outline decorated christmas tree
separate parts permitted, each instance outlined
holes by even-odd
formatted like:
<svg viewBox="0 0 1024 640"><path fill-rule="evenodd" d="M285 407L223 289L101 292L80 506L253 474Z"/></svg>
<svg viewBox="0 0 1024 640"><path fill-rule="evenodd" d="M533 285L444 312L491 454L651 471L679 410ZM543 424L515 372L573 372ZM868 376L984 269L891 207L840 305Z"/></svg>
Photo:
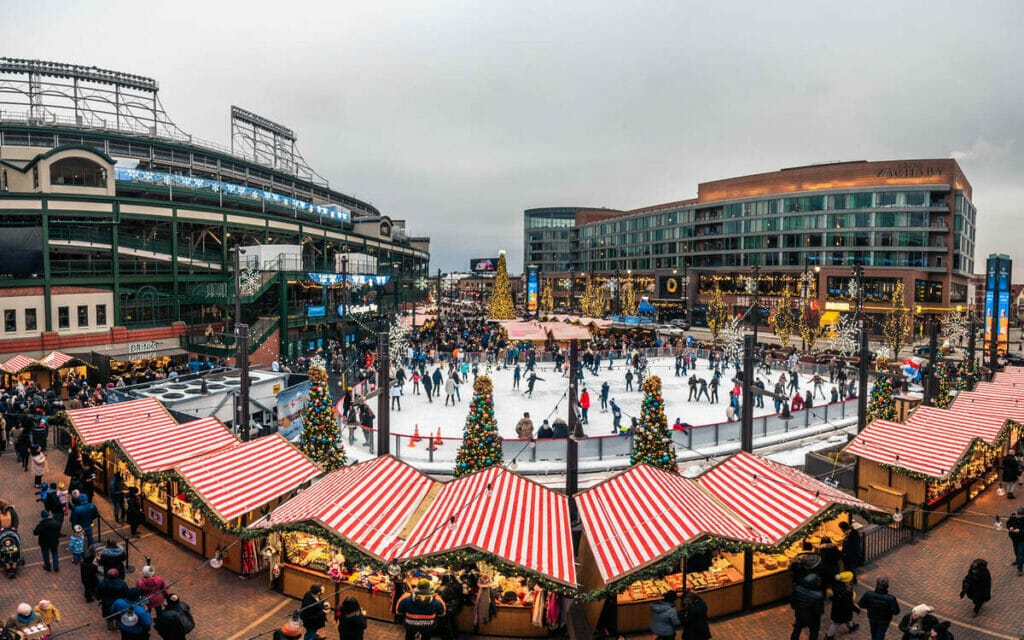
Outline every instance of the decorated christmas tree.
<svg viewBox="0 0 1024 640"><path fill-rule="evenodd" d="M876 379L873 385L867 408L867 414L866 423L869 424L877 419L896 420L897 416L891 381L888 376L880 375Z"/></svg>
<svg viewBox="0 0 1024 640"><path fill-rule="evenodd" d="M947 409L951 406L953 398L952 391L957 388L957 380L959 373L957 365L944 357L941 349L937 356L937 364L935 368L935 376L937 383L937 392L933 400L933 405L938 408Z"/></svg>
<svg viewBox="0 0 1024 640"><path fill-rule="evenodd" d="M328 383L328 376L322 362L314 362L310 367L308 373L311 385L307 402L303 414L303 430L300 442L301 449L310 459L328 472L344 466L346 462L346 455L344 447L340 442L339 429L333 414L333 406Z"/></svg>
<svg viewBox="0 0 1024 640"><path fill-rule="evenodd" d="M499 254L498 264L487 318L499 320L515 319L515 314L507 268L505 251L501 250Z"/></svg>
<svg viewBox="0 0 1024 640"><path fill-rule="evenodd" d="M652 376L646 379L641 387L645 394L642 402L640 426L633 435L633 446L631 454L631 464L649 464L673 473L677 473L676 453L669 433L662 395L662 385L659 376Z"/></svg>
<svg viewBox="0 0 1024 640"><path fill-rule="evenodd" d="M502 440L498 432L495 418L493 402L493 383L487 375L479 375L473 383L474 394L464 430L463 442L458 452L454 471L455 477L460 477L491 466L502 464L503 457L501 444Z"/></svg>
<svg viewBox="0 0 1024 640"><path fill-rule="evenodd" d="M552 313L554 309L554 304L553 289L550 281L546 281L544 287L543 292L541 296L540 307L541 312L545 315L548 315Z"/></svg>

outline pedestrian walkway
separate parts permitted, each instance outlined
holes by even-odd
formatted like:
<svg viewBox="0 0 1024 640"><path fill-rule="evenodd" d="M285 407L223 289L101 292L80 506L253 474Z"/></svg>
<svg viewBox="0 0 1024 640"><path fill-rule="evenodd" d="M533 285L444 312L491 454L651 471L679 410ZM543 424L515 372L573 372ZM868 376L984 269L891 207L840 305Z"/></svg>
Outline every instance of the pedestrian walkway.
<svg viewBox="0 0 1024 640"><path fill-rule="evenodd" d="M1022 504L1020 499L1012 501L998 495L992 486L960 513L943 522L925 536L900 547L860 570L857 596L874 586L877 577L888 576L891 583L891 591L900 601L901 615L920 603L930 605L939 619L953 621L951 630L957 640L1020 640L1024 635L1024 577L1018 577L1011 563L1013 556L1008 533L994 529L994 514L1000 514L1004 523L1011 511ZM793 613L787 603L711 623L712 637L724 639L785 638L792 629ZM992 573L992 599L977 617L972 617L971 601L959 599L961 580L974 558L986 558ZM854 618L862 627L851 638L867 638L866 614ZM896 627L897 617L887 636L894 639L903 637ZM827 606L821 637L827 628ZM651 634L629 636L646 640Z"/></svg>

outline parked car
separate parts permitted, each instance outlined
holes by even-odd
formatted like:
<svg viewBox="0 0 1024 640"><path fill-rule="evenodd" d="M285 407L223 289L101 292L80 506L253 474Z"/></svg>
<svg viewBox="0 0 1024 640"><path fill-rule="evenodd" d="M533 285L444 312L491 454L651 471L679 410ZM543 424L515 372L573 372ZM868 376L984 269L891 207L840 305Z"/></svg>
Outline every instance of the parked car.
<svg viewBox="0 0 1024 640"><path fill-rule="evenodd" d="M1003 357L1008 365L1018 367L1024 366L1024 354L1017 352L1008 352Z"/></svg>
<svg viewBox="0 0 1024 640"><path fill-rule="evenodd" d="M684 319L674 319L669 321L670 324L680 328L681 329L686 330L690 329L690 325L688 321Z"/></svg>
<svg viewBox="0 0 1024 640"><path fill-rule="evenodd" d="M685 331L681 328L672 324L658 325L656 332L659 334L675 337L682 337Z"/></svg>
<svg viewBox="0 0 1024 640"><path fill-rule="evenodd" d="M930 345L926 344L914 347L913 351L914 355L926 357L930 355ZM948 355L953 355L957 353L956 348L951 346L949 349Z"/></svg>

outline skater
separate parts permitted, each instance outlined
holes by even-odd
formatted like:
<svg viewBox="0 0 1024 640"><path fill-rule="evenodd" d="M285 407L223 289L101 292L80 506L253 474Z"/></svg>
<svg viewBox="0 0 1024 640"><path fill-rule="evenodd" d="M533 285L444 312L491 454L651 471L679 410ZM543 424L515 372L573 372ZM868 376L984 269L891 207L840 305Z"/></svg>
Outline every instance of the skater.
<svg viewBox="0 0 1024 640"><path fill-rule="evenodd" d="M373 446L373 431L375 415L369 405L363 400L360 406L360 423L364 438L364 446L366 446L371 454L374 453Z"/></svg>
<svg viewBox="0 0 1024 640"><path fill-rule="evenodd" d="M764 408L764 398L763 394L759 393L754 393L754 406L757 408ZM757 377L753 386L760 390L765 390L765 384L760 377Z"/></svg>
<svg viewBox="0 0 1024 640"><path fill-rule="evenodd" d="M607 380L602 383L600 392L601 412L608 412L608 403L610 391L610 386Z"/></svg>
<svg viewBox="0 0 1024 640"><path fill-rule="evenodd" d="M820 391L822 399L827 399L823 387L824 381L821 375L816 372L812 378L813 388L812 397L816 397Z"/></svg>
<svg viewBox="0 0 1024 640"><path fill-rule="evenodd" d="M579 404L581 412L581 418L582 424L588 424L588 415L591 402L588 391L584 388L580 394L579 400Z"/></svg>
<svg viewBox="0 0 1024 640"><path fill-rule="evenodd" d="M859 606L866 611L870 630L870 640L884 640L885 636L893 618L901 612L897 599L889 593L889 581L887 577L879 577L876 582L875 590L864 593L859 600Z"/></svg>
<svg viewBox="0 0 1024 640"><path fill-rule="evenodd" d="M689 394L687 400L689 401L693 401L697 393L697 378L695 374L690 376L688 380Z"/></svg>
<svg viewBox="0 0 1024 640"><path fill-rule="evenodd" d="M616 403L613 398L610 403L612 412L613 422L612 434L618 434L620 430L622 414L620 407Z"/></svg>
<svg viewBox="0 0 1024 640"><path fill-rule="evenodd" d="M419 372L414 368L410 378L413 384L413 395L420 395L420 385L421 377Z"/></svg>
<svg viewBox="0 0 1024 640"><path fill-rule="evenodd" d="M720 384L720 375L715 375L712 379L710 385L711 389L711 393L709 401L710 403L717 404L719 400L718 392Z"/></svg>
<svg viewBox="0 0 1024 640"><path fill-rule="evenodd" d="M454 377L450 376L445 383L445 406L449 406L448 405L450 399L453 407L455 404L455 386L456 388Z"/></svg>
<svg viewBox="0 0 1024 640"><path fill-rule="evenodd" d="M710 403L711 399L708 393L708 385L706 380L701 378L698 379L699 389L697 396L697 402L703 397Z"/></svg>
<svg viewBox="0 0 1024 640"><path fill-rule="evenodd" d="M625 391L633 391L632 385L633 379L634 379L634 375L631 368L626 370L625 377Z"/></svg>
<svg viewBox="0 0 1024 640"><path fill-rule="evenodd" d="M402 387L395 379L389 387L390 405L390 409L399 412L401 411L401 405Z"/></svg>
<svg viewBox="0 0 1024 640"><path fill-rule="evenodd" d="M980 558L973 561L967 574L963 579L960 596L962 600L965 596L973 602L973 618L979 614L984 603L991 599L991 576L985 560Z"/></svg>
<svg viewBox="0 0 1024 640"><path fill-rule="evenodd" d="M528 386L526 394L528 397L532 398L534 387L537 381L544 381L544 379L537 376L536 372L531 370L527 380L527 386Z"/></svg>
<svg viewBox="0 0 1024 640"><path fill-rule="evenodd" d="M424 375L422 378L424 392L429 403L432 403L432 397L433 385L432 380L430 376Z"/></svg>
<svg viewBox="0 0 1024 640"><path fill-rule="evenodd" d="M513 372L513 390L517 390L520 388L521 374L521 366L517 362Z"/></svg>

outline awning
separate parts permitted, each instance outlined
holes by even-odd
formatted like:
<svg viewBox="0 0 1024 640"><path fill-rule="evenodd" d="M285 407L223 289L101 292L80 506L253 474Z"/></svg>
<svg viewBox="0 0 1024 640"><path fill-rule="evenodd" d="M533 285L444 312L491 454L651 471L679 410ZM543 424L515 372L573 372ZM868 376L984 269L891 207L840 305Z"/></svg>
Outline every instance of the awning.
<svg viewBox="0 0 1024 640"><path fill-rule="evenodd" d="M216 418L209 417L189 422L155 428L138 429L118 435L114 444L127 458L129 464L135 474L146 474L167 471L188 459L239 443L234 435Z"/></svg>
<svg viewBox="0 0 1024 640"><path fill-rule="evenodd" d="M87 366L92 366L91 364L75 356L56 351L53 351L39 360L39 362L48 368L55 371L65 367L86 365Z"/></svg>
<svg viewBox="0 0 1024 640"><path fill-rule="evenodd" d="M411 532L399 552L399 559L409 559L440 555L472 548L491 556L497 561L535 572L548 579L573 588L577 583L567 497L500 467L490 467L444 485Z"/></svg>
<svg viewBox="0 0 1024 640"><path fill-rule="evenodd" d="M126 361L146 359L163 356L186 355L187 351L182 348L178 339L164 339L100 345L89 348L89 352L105 356L113 360Z"/></svg>
<svg viewBox="0 0 1024 640"><path fill-rule="evenodd" d="M178 424L158 400L151 398L143 399L66 411L70 424L84 446L97 447L122 435L140 430L173 426Z"/></svg>
<svg viewBox="0 0 1024 640"><path fill-rule="evenodd" d="M950 408L958 412L968 412L972 414L985 413L1024 424L1024 402L1019 402L1017 398L1010 397L1004 392L993 392L984 388L980 383L976 386L977 392L959 392Z"/></svg>
<svg viewBox="0 0 1024 640"><path fill-rule="evenodd" d="M522 340L533 341L544 341L548 339L548 334L543 324L539 322L503 321L500 323L505 329L511 341L518 341Z"/></svg>
<svg viewBox="0 0 1024 640"><path fill-rule="evenodd" d="M880 511L877 508L790 467L741 451L711 468L696 479L699 484L760 534L760 542L768 544L780 544L823 512L835 507L857 510Z"/></svg>
<svg viewBox="0 0 1024 640"><path fill-rule="evenodd" d="M391 560L400 545L402 533L436 484L420 471L390 456L385 456L334 471L313 484L310 488L276 508L267 519L254 524L254 528L280 527L287 530L290 524L315 522L331 533L348 542L367 555L379 561Z"/></svg>
<svg viewBox="0 0 1024 640"><path fill-rule="evenodd" d="M582 524L599 571L606 585L659 560L682 546L710 535L749 542L757 542L748 528L690 479L647 465L637 465L598 484L576 496Z"/></svg>
<svg viewBox="0 0 1024 640"><path fill-rule="evenodd" d="M0 369L9 374L17 374L32 368L46 368L35 360L19 354L0 364Z"/></svg>
<svg viewBox="0 0 1024 640"><path fill-rule="evenodd" d="M874 420L846 446L845 452L883 464L926 475L938 479L946 479L960 460L966 455L975 440L974 436L955 429L922 427L883 420Z"/></svg>
<svg viewBox="0 0 1024 640"><path fill-rule="evenodd" d="M964 403L963 408L958 408L946 410L934 407L921 406L916 408L905 424L946 431L954 430L974 437L994 446L1001 437L1007 426L1008 417L1000 412L993 413L979 407L970 407L969 403Z"/></svg>
<svg viewBox="0 0 1024 640"><path fill-rule="evenodd" d="M321 470L300 451L277 433L253 441L237 443L215 452L189 459L177 465L176 473L208 507L226 523L254 510L289 492L319 474ZM264 466L255 465L253 461L264 461Z"/></svg>

